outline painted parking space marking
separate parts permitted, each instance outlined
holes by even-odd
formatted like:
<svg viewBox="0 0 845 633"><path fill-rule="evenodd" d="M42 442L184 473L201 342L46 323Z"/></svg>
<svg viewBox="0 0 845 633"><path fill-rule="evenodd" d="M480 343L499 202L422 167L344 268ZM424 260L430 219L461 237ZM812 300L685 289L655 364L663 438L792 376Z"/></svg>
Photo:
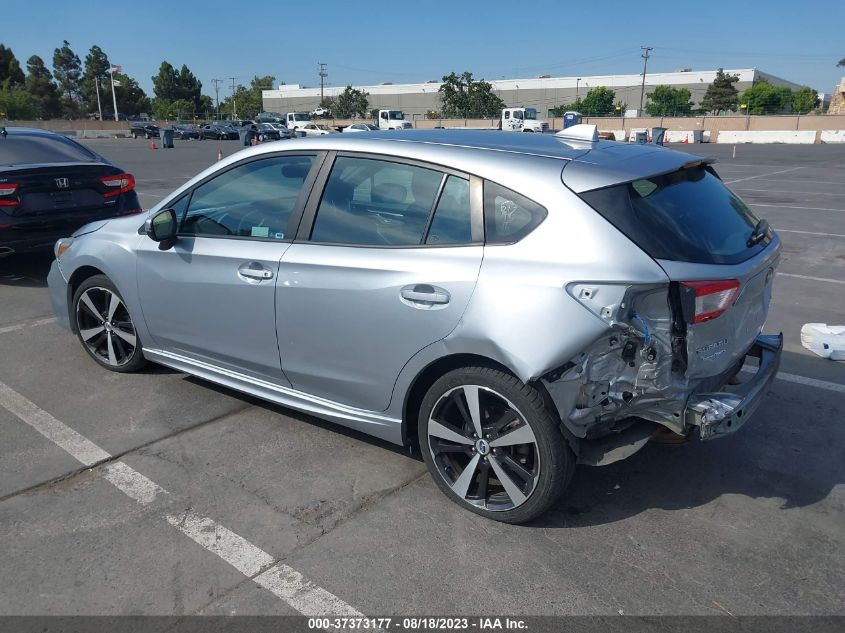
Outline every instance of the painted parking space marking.
<svg viewBox="0 0 845 633"><path fill-rule="evenodd" d="M778 272L777 275L780 276L795 278L813 281L825 282L830 283L841 284L845 285L845 280L838 279L824 278L791 273Z"/></svg>
<svg viewBox="0 0 845 633"><path fill-rule="evenodd" d="M783 173L793 172L805 168L802 166L782 170L773 172L770 172L754 176L751 176L743 178L730 180L725 181L725 184L730 184L764 177L765 176L771 176Z"/></svg>
<svg viewBox="0 0 845 633"><path fill-rule="evenodd" d="M0 334L21 330L30 327L34 327L57 322L55 317L50 317L37 320L30 322L16 324L8 326L0 327Z"/></svg>
<svg viewBox="0 0 845 633"><path fill-rule="evenodd" d="M779 233L783 233L781 232L809 235L826 237L845 238L845 234L838 234L819 232L806 231L798 230L794 230L779 228L774 229Z"/></svg>
<svg viewBox="0 0 845 633"><path fill-rule="evenodd" d="M782 208L787 209L810 210L840 212L845 212L845 209L825 208L813 207L799 206L776 204L748 203L745 203L748 205L746 206L755 207Z"/></svg>
<svg viewBox="0 0 845 633"><path fill-rule="evenodd" d="M823 184L836 185L841 187L843 183L839 181L829 181L807 180L799 178L792 179L788 178L777 179L761 178L760 180L771 182L777 182L781 183L786 182L805 183L810 184Z"/></svg>
<svg viewBox="0 0 845 633"><path fill-rule="evenodd" d="M780 190L741 188L735 188L736 191L747 192L783 193L802 195L815 195L832 196L845 197L845 193L836 193L820 192L802 191Z"/></svg>
<svg viewBox="0 0 845 633"><path fill-rule="evenodd" d="M243 574L302 614L311 616L320 615L357 616L364 615L330 592L307 580L302 574L209 517L188 511L182 514L167 513L164 517L168 523L208 551L216 555ZM0 381L0 405L86 466L92 467L113 459L110 454L5 384ZM166 490L122 461L104 463L105 479L130 498L146 507L160 497L170 495Z"/></svg>
<svg viewBox="0 0 845 633"><path fill-rule="evenodd" d="M776 379L784 381L825 390L837 393L845 394L845 385L833 382L782 372L776 373ZM757 373L757 366L751 367L743 367L741 371L744 373Z"/></svg>

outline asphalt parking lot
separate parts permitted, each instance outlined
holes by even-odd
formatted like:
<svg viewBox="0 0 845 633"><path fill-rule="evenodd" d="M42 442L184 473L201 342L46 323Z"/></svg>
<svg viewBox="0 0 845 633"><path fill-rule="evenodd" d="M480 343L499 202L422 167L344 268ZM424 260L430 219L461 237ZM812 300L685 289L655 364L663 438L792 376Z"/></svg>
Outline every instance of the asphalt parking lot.
<svg viewBox="0 0 845 633"><path fill-rule="evenodd" d="M45 280L51 257L15 257L0 260L0 577L0 614L314 614L322 611L369 614L676 615L845 614L845 364L819 359L800 347L799 329L806 321L845 325L845 146L736 146L703 145L674 147L718 158L717 169L725 181L780 232L784 249L766 331L784 331L785 347L780 378L753 422L729 439L675 446L651 444L629 459L604 468L579 467L565 500L540 520L527 526L504 526L460 510L436 489L419 457L365 436L157 367L132 376L99 370L72 336L53 323ZM240 148L236 141L177 142L173 150L150 150L145 140L101 140L85 142L134 175L146 208L216 160L218 148L227 156ZM32 426L49 429L50 440Z"/></svg>

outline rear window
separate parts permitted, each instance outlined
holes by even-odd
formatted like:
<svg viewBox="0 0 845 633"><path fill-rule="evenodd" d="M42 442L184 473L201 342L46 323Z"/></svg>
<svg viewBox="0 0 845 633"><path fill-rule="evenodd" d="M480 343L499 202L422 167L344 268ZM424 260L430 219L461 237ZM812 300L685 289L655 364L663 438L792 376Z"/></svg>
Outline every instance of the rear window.
<svg viewBox="0 0 845 633"><path fill-rule="evenodd" d="M746 243L758 222L757 218L741 199L731 192L710 168L702 165L662 175L582 193L580 197L626 235L653 258L707 264L735 264L746 260L765 248L770 237L749 248Z"/></svg>
<svg viewBox="0 0 845 633"><path fill-rule="evenodd" d="M20 134L10 133L4 138L0 137L0 164L14 165L65 162L94 162L99 160L97 156L76 142L61 136L48 136L36 134Z"/></svg>

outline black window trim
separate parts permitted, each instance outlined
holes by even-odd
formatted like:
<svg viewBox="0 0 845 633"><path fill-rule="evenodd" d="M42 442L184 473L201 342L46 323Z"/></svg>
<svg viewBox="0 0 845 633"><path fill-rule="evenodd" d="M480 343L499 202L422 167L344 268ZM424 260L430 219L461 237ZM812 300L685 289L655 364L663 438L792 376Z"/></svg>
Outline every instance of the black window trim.
<svg viewBox="0 0 845 633"><path fill-rule="evenodd" d="M462 171L434 163L394 155L364 152L340 151L330 151L323 162L321 170L314 183L293 243L354 248L383 249L458 248L484 245L484 230L483 205L479 205L479 200L473 194L473 182L477 181L475 186L480 187L480 178ZM334 166L335 160L340 157L349 158L356 158L403 164L435 171L442 175L441 182L426 224L421 243L396 245L378 244L355 244L314 241L310 239L319 206L330 174ZM470 205L472 241L467 243L451 244L426 244L428 230L448 176L453 176L470 181Z"/></svg>
<svg viewBox="0 0 845 633"><path fill-rule="evenodd" d="M318 174L326 157L327 151L294 150L276 152L251 156L231 164L224 169L214 172L192 186L162 210L171 208L187 197L188 198L185 210L178 219L179 230L176 237L183 238L222 239L233 240L260 241L278 243L290 243L294 242L294 237L286 237L282 239L247 236L235 236L185 233L181 231L186 215L190 208L191 199L195 190L217 177L243 165L270 158L279 158L299 156L314 156L314 161L309 172L304 181L287 224L285 235L293 236L301 219L304 208Z"/></svg>

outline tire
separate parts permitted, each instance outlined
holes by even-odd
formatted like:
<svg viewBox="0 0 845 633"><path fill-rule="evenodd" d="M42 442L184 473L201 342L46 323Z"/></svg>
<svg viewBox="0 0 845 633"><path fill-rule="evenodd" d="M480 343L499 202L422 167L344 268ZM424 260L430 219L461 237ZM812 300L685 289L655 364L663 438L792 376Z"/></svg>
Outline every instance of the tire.
<svg viewBox="0 0 845 633"><path fill-rule="evenodd" d="M132 138L137 140L138 136L136 132L135 134L133 131L132 136Z"/></svg>
<svg viewBox="0 0 845 633"><path fill-rule="evenodd" d="M526 133L532 133L535 131L531 129L524 129L523 132Z"/></svg>
<svg viewBox="0 0 845 633"><path fill-rule="evenodd" d="M419 411L418 434L421 452L429 472L443 492L462 508L491 519L514 524L524 523L541 515L555 503L568 485L574 472L575 457L561 434L555 417L550 413L541 394L534 388L523 383L511 374L490 367L466 367L449 372L436 381L425 395ZM471 476L465 476L468 467L473 467ZM484 438L479 438L479 425Z"/></svg>
<svg viewBox="0 0 845 633"><path fill-rule="evenodd" d="M145 366L147 362L143 355L142 345L131 317L122 298L113 283L105 275L95 275L82 282L74 294L72 308L79 340L86 352L101 366L111 371L122 373L136 372Z"/></svg>

